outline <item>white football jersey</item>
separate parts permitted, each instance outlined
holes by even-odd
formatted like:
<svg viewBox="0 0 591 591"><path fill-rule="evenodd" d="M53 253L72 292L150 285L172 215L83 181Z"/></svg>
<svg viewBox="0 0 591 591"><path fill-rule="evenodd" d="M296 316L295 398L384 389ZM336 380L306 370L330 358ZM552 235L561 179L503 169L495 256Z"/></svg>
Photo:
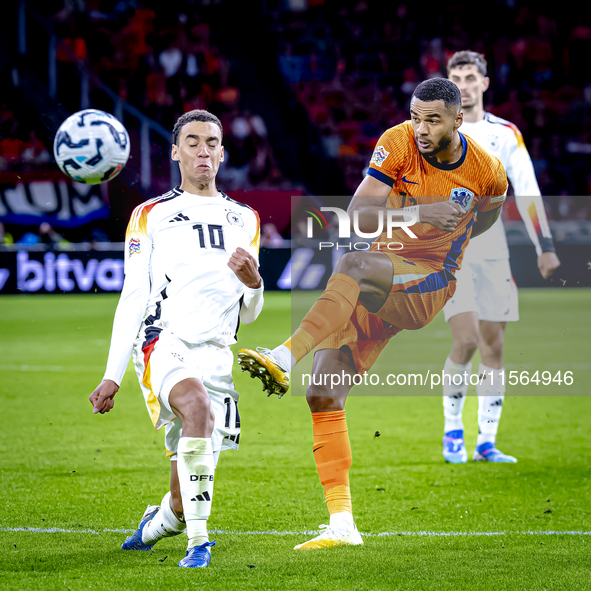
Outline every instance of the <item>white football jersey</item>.
<svg viewBox="0 0 591 591"><path fill-rule="evenodd" d="M235 336L238 327L241 302L258 290L249 290L227 265L230 257L239 246L246 250L258 261L260 226L258 214L248 206L234 201L222 193L209 197L195 195L177 189L141 204L133 212L127 229L125 247L125 280L120 302L115 317L113 334L105 378L120 383L131 354L131 348L140 331L147 326L168 329L178 338L190 344L213 343L225 347L236 342Z"/></svg>
<svg viewBox="0 0 591 591"><path fill-rule="evenodd" d="M519 130L514 124L486 112L483 120L473 123L463 121L460 131L475 140L489 152L500 160L504 167L517 199L517 205L538 253L542 253L538 236L539 231L545 236L551 236L540 195L541 195L532 163ZM496 223L484 233L470 240L464 256L464 260L474 262L485 259L509 259L509 252L503 223L500 216ZM521 195L525 198L538 197L520 203Z"/></svg>

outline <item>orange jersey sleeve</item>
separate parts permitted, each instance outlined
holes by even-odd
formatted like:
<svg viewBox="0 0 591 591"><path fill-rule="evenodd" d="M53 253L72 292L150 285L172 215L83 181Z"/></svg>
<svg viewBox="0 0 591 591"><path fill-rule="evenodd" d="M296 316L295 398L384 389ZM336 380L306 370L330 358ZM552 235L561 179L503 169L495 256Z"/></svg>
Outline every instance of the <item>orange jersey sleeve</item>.
<svg viewBox="0 0 591 591"><path fill-rule="evenodd" d="M491 171L493 178L492 182L485 190L485 194L479 204L478 210L484 212L493 210L501 206L505 202L508 184L506 172L502 164L497 158L493 157L495 166L491 166Z"/></svg>
<svg viewBox="0 0 591 591"><path fill-rule="evenodd" d="M408 132L403 126L399 125L384 132L378 141L370 160L368 174L392 187L397 180L408 156L409 148L409 141Z"/></svg>

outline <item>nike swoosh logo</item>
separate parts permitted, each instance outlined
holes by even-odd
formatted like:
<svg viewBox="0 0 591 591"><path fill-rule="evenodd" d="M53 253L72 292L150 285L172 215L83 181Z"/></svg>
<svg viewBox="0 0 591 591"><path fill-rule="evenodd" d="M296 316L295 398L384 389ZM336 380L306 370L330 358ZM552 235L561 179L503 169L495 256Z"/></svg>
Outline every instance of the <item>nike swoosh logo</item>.
<svg viewBox="0 0 591 591"><path fill-rule="evenodd" d="M418 182L414 182L407 179L406 176L403 176L402 181L406 183L418 185L420 184Z"/></svg>
<svg viewBox="0 0 591 591"><path fill-rule="evenodd" d="M313 449L313 453L314 453L320 449L321 449L325 446L320 446L315 449Z"/></svg>

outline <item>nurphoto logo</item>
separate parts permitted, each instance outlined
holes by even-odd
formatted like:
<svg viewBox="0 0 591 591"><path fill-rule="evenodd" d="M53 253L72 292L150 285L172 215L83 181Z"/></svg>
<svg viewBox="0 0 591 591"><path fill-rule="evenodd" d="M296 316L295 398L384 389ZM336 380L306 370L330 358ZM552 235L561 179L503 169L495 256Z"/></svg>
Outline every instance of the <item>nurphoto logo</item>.
<svg viewBox="0 0 591 591"><path fill-rule="evenodd" d="M326 228L328 224L325 217L320 213L327 211L334 213L337 217L338 223L338 238L351 238L351 222L350 217L346 211L340 208L334 207L321 207L320 210L311 211L307 210L305 211L311 215L307 219L307 238L314 238L313 231L314 220L316 220L322 229ZM386 210L386 226L387 238L392 239L393 228L400 228L412 239L418 238L409 227L417 223L417 218L416 214L406 211L402 213L391 210ZM374 232L364 232L359 229L359 213L356 209L353 216L353 231L356 236L369 239L378 237L384 232L384 217L380 215L377 228ZM403 221L394 220L393 217L404 217Z"/></svg>
<svg viewBox="0 0 591 591"><path fill-rule="evenodd" d="M417 223L417 215L411 211L397 212L386 210L386 217L380 215L376 230L372 232L363 232L359 226L359 213L356 209L353 215L353 225L348 213L343 209L336 207L321 207L320 210L314 208L305 211L308 213L306 234L309 239L314 238L314 222L316 221L321 230L326 230L329 224L322 212L331 212L336 215L338 226L338 239L351 239L351 227L356 238L371 240L367 242L354 241L347 243L330 241L330 242L321 241L318 246L319 250L330 248L349 250L369 250L372 245L372 240L383 234L385 225L386 236L390 241L382 243L377 243L377 250L402 250L404 246L401 242L391 242L394 228L400 228L412 239L418 238L409 227ZM403 218L403 220L393 218Z"/></svg>

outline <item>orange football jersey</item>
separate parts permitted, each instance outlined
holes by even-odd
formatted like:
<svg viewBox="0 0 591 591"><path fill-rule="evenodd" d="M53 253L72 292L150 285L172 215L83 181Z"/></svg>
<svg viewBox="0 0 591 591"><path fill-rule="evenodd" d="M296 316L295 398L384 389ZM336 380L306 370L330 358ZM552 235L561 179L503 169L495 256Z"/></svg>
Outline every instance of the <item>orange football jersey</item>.
<svg viewBox="0 0 591 591"><path fill-rule="evenodd" d="M371 159L368 174L392 187L385 207L395 208L449 201L457 203L466 212L454 232L444 232L429 224L414 224L412 231L418 238L412 239L401 229L394 229L389 239L385 230L373 245L371 250L385 250L380 244L396 242L402 243L403 248L396 253L404 257L425 259L441 265L451 255L455 264L448 265L454 270L459 264L463 251L469 240L473 223L478 212L491 211L503 205L508 184L505 171L502 163L469 137L459 133L464 152L458 161L449 165L444 165L431 158L425 157L418 151L411 122L407 121L388 130L380 137Z"/></svg>

